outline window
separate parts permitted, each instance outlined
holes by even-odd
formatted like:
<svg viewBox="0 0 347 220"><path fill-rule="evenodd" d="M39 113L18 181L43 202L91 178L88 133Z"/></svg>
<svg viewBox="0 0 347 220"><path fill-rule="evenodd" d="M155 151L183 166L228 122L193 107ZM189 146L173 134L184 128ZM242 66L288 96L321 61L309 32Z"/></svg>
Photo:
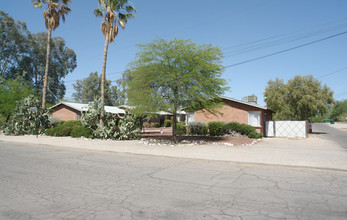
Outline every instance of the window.
<svg viewBox="0 0 347 220"><path fill-rule="evenodd" d="M248 113L248 125L255 126L261 126L261 112L257 111L251 111L249 112Z"/></svg>
<svg viewBox="0 0 347 220"><path fill-rule="evenodd" d="M187 125L191 122L195 121L195 117L194 112L188 112L187 115L186 121L186 125Z"/></svg>

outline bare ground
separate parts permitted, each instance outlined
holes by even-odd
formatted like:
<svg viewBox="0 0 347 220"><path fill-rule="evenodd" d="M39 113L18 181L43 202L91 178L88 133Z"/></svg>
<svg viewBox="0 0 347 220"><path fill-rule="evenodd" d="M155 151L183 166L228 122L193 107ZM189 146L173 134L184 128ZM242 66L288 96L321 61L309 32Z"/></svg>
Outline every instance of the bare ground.
<svg viewBox="0 0 347 220"><path fill-rule="evenodd" d="M251 139L245 136L238 137L232 136L210 137L212 136L177 136L177 139L179 143L183 141L194 142L198 142L202 141L207 144L214 143L218 143L220 144L225 143L229 143L235 145L233 146L238 146L252 143L254 139ZM158 141L168 141L172 140L172 131L169 129L162 129L162 133L161 134L160 129L156 128L158 129L146 129L146 132L142 132L141 137L149 141L154 139Z"/></svg>

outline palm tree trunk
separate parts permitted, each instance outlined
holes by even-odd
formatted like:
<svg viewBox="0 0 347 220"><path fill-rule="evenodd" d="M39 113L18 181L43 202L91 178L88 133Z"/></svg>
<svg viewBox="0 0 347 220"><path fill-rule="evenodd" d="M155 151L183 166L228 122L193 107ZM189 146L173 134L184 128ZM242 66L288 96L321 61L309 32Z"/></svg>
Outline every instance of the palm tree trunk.
<svg viewBox="0 0 347 220"><path fill-rule="evenodd" d="M46 61L45 71L43 84L42 95L42 107L40 107L44 110L46 109L46 105L47 89L48 79L48 75L50 60L50 54L51 52L50 47L51 37L52 29L48 29L47 44Z"/></svg>
<svg viewBox="0 0 347 220"><path fill-rule="evenodd" d="M108 51L109 37L107 33L105 36L104 57L103 58L103 63L101 81L101 86L100 84L101 90L101 101L100 106L101 104L100 124L101 128L105 127L104 126L104 122L105 112L104 108L105 102L105 89L106 73L106 69L107 55Z"/></svg>

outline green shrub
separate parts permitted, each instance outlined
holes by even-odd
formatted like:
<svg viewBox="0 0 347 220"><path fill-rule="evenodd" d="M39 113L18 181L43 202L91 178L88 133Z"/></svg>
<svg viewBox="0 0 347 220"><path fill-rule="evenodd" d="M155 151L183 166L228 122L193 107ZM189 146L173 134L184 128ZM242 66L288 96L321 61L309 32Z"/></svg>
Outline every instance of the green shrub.
<svg viewBox="0 0 347 220"><path fill-rule="evenodd" d="M78 138L80 137L91 138L92 136L93 131L89 128L84 127L80 125L81 126L75 126L71 132L71 137Z"/></svg>
<svg viewBox="0 0 347 220"><path fill-rule="evenodd" d="M225 134L224 129L225 123L223 122L209 122L208 125L209 135L212 136L221 136Z"/></svg>
<svg viewBox="0 0 347 220"><path fill-rule="evenodd" d="M254 138L259 139L263 137L263 134L259 133L256 134L258 135Z"/></svg>
<svg viewBox="0 0 347 220"><path fill-rule="evenodd" d="M171 127L171 120L167 119L169 120L165 120L163 126L166 127Z"/></svg>
<svg viewBox="0 0 347 220"><path fill-rule="evenodd" d="M180 122L182 123L177 123L176 125L176 129L177 135L183 135L187 134L187 128L184 122Z"/></svg>
<svg viewBox="0 0 347 220"><path fill-rule="evenodd" d="M60 122L61 124L61 120L57 118L54 118L50 117L49 120L52 127L54 127L58 125Z"/></svg>
<svg viewBox="0 0 347 220"><path fill-rule="evenodd" d="M0 131L3 127L4 128L6 121L6 117L0 114Z"/></svg>
<svg viewBox="0 0 347 220"><path fill-rule="evenodd" d="M235 131L242 134L247 136L250 138L255 138L257 139L262 138L263 135L255 131L257 130L253 127L254 126L243 124L241 124L237 122L233 122L225 124L224 129L226 134L230 133L233 131Z"/></svg>
<svg viewBox="0 0 347 220"><path fill-rule="evenodd" d="M53 134L54 128L48 128L50 129L46 129L45 134L48 136L55 136Z"/></svg>
<svg viewBox="0 0 347 220"><path fill-rule="evenodd" d="M204 124L201 131L202 131L202 135L206 136L207 134L208 136L208 125L206 124Z"/></svg>
<svg viewBox="0 0 347 220"><path fill-rule="evenodd" d="M254 132L249 133L247 136L250 138L256 138L258 133L253 131Z"/></svg>
<svg viewBox="0 0 347 220"><path fill-rule="evenodd" d="M153 127L158 128L160 128L160 123L155 123L154 122Z"/></svg>
<svg viewBox="0 0 347 220"><path fill-rule="evenodd" d="M240 129L241 124L237 122L231 122L224 125L224 132L227 134L232 132L233 131L240 132L241 128Z"/></svg>
<svg viewBox="0 0 347 220"><path fill-rule="evenodd" d="M203 122L190 122L188 125L188 131L190 135L207 135L208 128L206 124Z"/></svg>
<svg viewBox="0 0 347 220"><path fill-rule="evenodd" d="M69 120L71 121L66 121L64 124L64 126L69 127L77 126L81 126L82 125L81 121L77 120Z"/></svg>
<svg viewBox="0 0 347 220"><path fill-rule="evenodd" d="M58 125L50 129L47 129L45 133L46 135L53 136L71 136L71 133L75 127L77 127L82 126L80 121L69 121L65 122L59 122Z"/></svg>
<svg viewBox="0 0 347 220"><path fill-rule="evenodd" d="M262 138L262 134L258 133L254 131L250 132L247 136L250 138L254 138L257 139Z"/></svg>
<svg viewBox="0 0 347 220"><path fill-rule="evenodd" d="M253 126L244 124L241 124L240 127L240 131L239 131L240 133L248 136L248 134L250 134L252 132L256 132L256 130Z"/></svg>
<svg viewBox="0 0 347 220"><path fill-rule="evenodd" d="M311 118L311 121L314 123L319 123L327 121L326 120L324 117L319 116Z"/></svg>

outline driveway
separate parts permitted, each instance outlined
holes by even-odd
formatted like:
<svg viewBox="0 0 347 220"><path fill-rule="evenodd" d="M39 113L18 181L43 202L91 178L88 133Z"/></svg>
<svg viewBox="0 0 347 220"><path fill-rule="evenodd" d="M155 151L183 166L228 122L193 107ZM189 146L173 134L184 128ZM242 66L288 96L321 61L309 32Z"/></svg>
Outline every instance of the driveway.
<svg viewBox="0 0 347 220"><path fill-rule="evenodd" d="M335 142L345 149L347 149L347 125L345 124L336 124L332 125L325 123L314 123L313 126L313 131L314 133L319 135L322 138L330 140Z"/></svg>

